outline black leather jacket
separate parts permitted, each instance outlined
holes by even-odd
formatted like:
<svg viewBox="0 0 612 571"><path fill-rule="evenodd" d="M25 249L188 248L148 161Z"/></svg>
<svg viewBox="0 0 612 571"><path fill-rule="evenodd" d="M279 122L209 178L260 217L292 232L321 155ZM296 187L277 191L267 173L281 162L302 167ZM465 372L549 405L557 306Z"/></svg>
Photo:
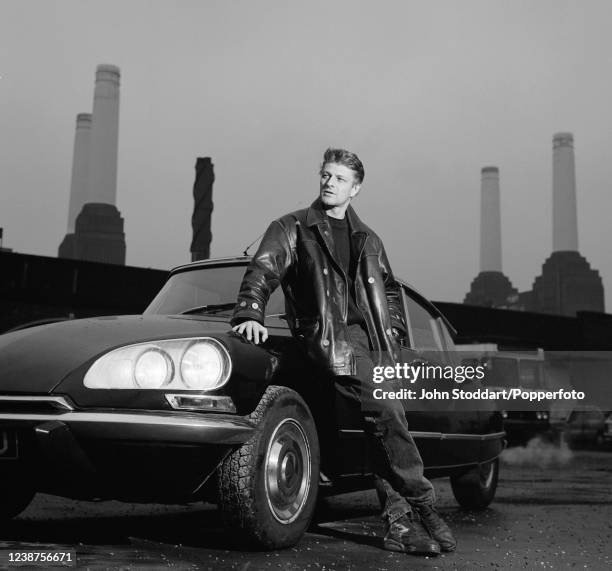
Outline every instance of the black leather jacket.
<svg viewBox="0 0 612 571"><path fill-rule="evenodd" d="M266 304L272 291L280 284L285 294L287 319L294 336L301 341L309 356L336 375L356 375L355 360L346 325L348 302L347 279L335 255L330 224L318 198L309 208L290 213L272 222L265 233L258 249L245 273L232 319L232 326L250 319L263 324ZM351 247L358 260L355 279L355 300L364 317L376 361L381 365L393 364L399 360L399 348L391 327L405 328L402 316L399 287L394 278L381 239L357 217L350 205L346 213L351 230Z"/></svg>

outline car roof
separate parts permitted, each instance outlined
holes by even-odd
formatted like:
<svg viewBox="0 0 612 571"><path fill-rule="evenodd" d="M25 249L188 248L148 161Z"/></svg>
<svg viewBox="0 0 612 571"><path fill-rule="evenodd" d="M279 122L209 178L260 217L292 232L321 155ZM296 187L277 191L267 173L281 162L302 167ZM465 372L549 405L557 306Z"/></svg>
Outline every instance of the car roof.
<svg viewBox="0 0 612 571"><path fill-rule="evenodd" d="M199 260L178 266L169 271L171 275L195 269L207 267L224 267L240 265L245 266L250 262L252 256L232 256ZM404 280L395 278L397 282L410 291L410 296L438 317L442 319L453 335L457 334L456 330L446 317L436 306L417 290Z"/></svg>

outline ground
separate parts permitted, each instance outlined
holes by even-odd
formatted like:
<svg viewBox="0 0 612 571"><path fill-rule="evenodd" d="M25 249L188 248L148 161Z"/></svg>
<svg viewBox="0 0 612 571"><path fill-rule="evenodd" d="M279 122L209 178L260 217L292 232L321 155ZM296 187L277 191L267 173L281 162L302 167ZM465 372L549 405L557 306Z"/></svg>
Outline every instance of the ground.
<svg viewBox="0 0 612 571"><path fill-rule="evenodd" d="M239 538L233 538L219 528L219 518L214 506L147 506L114 502L94 503L70 501L40 494L25 512L3 529L0 544L6 558L8 550L74 549L79 568L100 569L212 569L355 570L436 569L445 570L500 569L612 569L612 450L564 452L516 448L516 454L506 453L496 500L483 512L463 511L457 507L447 480L435 480L439 509L459 539L457 552L434 558L425 558L387 552L380 548L382 528L374 492L347 494L329 499L315 524L296 548L281 551L255 553L241 550Z"/></svg>

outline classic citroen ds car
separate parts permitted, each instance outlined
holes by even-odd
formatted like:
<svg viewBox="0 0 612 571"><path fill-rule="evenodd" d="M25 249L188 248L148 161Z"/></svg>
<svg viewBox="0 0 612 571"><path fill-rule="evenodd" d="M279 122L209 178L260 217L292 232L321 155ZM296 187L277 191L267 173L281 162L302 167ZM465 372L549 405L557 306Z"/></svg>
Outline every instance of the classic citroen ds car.
<svg viewBox="0 0 612 571"><path fill-rule="evenodd" d="M255 345L232 331L228 322L248 260L247 256L191 263L174 269L165 285L142 315L91 318L38 326L0 335L0 466L3 484L0 489L0 517L7 519L23 511L37 491L73 498L175 503L206 501L217 503L225 521L255 547L271 549L294 545L308 527L319 495L362 489L372 486L371 457L359 410L337 397L328 378L305 359L285 320L282 290L275 291L268 303L266 321L270 336L264 345ZM456 499L467 508L483 508L491 502L497 489L498 459L504 440L500 414L481 407L477 412L460 400L434 401L406 402L406 416L430 477L449 476ZM408 331L401 344L405 362L454 364L452 327L432 304L404 283L402 297ZM463 390L477 390L477 381L462 383Z"/></svg>

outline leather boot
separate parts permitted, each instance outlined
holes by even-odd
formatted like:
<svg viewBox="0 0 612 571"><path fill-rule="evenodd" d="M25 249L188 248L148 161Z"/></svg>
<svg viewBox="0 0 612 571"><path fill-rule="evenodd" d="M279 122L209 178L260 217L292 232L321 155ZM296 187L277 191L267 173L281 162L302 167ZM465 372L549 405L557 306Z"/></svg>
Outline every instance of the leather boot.
<svg viewBox="0 0 612 571"><path fill-rule="evenodd" d="M457 543L450 529L432 505L421 505L416 507L424 526L431 536L440 546L443 552L451 552L455 550Z"/></svg>
<svg viewBox="0 0 612 571"><path fill-rule="evenodd" d="M414 513L409 512L392 523L387 522L385 525L384 548L388 550L420 555L437 556L440 552L440 547L436 541L431 537L422 524L418 515Z"/></svg>

